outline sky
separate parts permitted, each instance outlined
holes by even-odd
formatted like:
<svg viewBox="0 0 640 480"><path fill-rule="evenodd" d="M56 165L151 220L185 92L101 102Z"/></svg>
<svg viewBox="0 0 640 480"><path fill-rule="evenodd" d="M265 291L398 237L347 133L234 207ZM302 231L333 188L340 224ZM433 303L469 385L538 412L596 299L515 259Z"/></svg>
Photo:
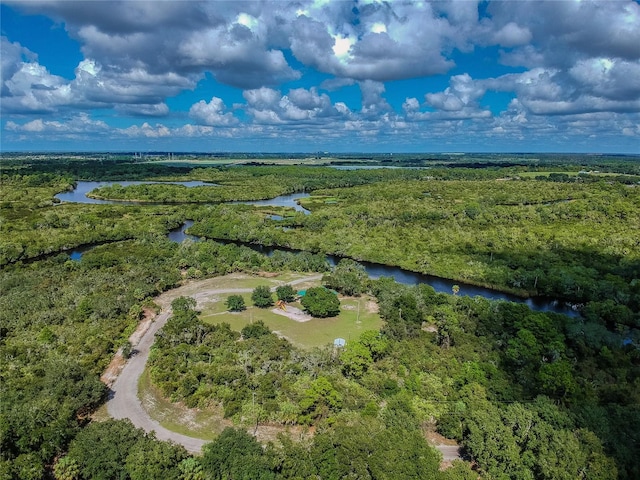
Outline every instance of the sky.
<svg viewBox="0 0 640 480"><path fill-rule="evenodd" d="M367 0L163 1L1 0L0 151L50 151L355 152L545 152L640 153L640 3L636 1L389 1Z"/></svg>

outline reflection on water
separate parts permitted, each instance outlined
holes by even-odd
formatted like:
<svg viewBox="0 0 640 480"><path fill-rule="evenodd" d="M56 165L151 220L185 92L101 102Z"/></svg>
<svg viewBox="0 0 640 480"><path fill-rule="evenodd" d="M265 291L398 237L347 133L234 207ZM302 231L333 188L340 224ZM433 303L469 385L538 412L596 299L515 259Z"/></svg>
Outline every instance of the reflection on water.
<svg viewBox="0 0 640 480"><path fill-rule="evenodd" d="M167 184L182 185L186 187L211 186L217 186L216 184L197 181L173 182L137 181L78 181L76 187L73 191L60 193L54 196L63 202L83 203L100 204L131 204L131 202L92 199L85 195L95 189L114 185L118 185L125 187L134 185L153 184Z"/></svg>
<svg viewBox="0 0 640 480"><path fill-rule="evenodd" d="M168 233L167 238L172 241L179 243L181 243L186 239L196 242L202 241L202 238L197 236L186 234L186 230L191 227L195 222L191 220L188 220L180 227L172 230Z"/></svg>
<svg viewBox="0 0 640 480"><path fill-rule="evenodd" d="M102 204L117 204L121 205L126 204L138 204L134 202L107 200L100 200L87 197L86 194L97 188L115 185L119 185L125 187L133 185L154 184L167 184L182 185L186 187L212 186L220 186L216 184L199 181L171 182L137 181L78 181L76 187L73 191L60 193L54 196L63 202ZM296 193L294 194L282 195L272 199L266 200L228 202L234 204L242 204L260 206L274 206L289 207L309 215L310 211L300 206L297 202L299 199L309 197L310 193Z"/></svg>
<svg viewBox="0 0 640 480"><path fill-rule="evenodd" d="M234 204L242 204L260 206L270 206L289 207L308 215L311 212L301 206L296 202L300 199L309 197L310 193L293 193L295 194L282 195L269 200L247 201L228 202Z"/></svg>

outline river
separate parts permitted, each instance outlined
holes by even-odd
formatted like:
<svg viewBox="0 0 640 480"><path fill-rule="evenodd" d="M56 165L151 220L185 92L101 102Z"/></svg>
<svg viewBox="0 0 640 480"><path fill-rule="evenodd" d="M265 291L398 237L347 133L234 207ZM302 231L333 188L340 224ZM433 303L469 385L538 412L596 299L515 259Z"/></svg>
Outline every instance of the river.
<svg viewBox="0 0 640 480"><path fill-rule="evenodd" d="M167 184L182 185L187 187L208 186L217 186L216 184L199 181L173 182L141 181L78 181L74 190L57 194L55 197L62 202L79 203L104 204L131 204L134 202L103 200L95 199L87 197L87 193L98 188L103 187L111 186L116 184L125 187L134 185L151 184Z"/></svg>
<svg viewBox="0 0 640 480"><path fill-rule="evenodd" d="M479 296L492 300L501 300L525 304L533 310L558 313L574 317L581 316L578 312L562 301L543 297L523 298L489 288L481 287L447 279L405 270L401 268L363 261L359 261L366 271L370 278L393 277L396 282L407 285L413 285L425 283L433 287L437 292L452 293L453 286L457 285L460 289L458 295ZM85 195L97 187L119 184L123 186L148 183L163 183L161 182L88 182L80 181L74 191L56 195L61 201L84 203L123 203L119 202L92 199ZM308 197L309 193L296 193L298 194L283 195L270 200L239 202L232 203L262 206L282 206L291 207L306 214L311 213L296 202L302 198ZM192 225L194 221L187 221L180 227L168 232L168 239L179 243L187 239L194 241L201 241L200 237L187 234L186 230ZM268 256L279 250L283 251L296 252L296 250L235 242L231 242L244 245ZM86 246L68 252L73 260L80 260L83 253L93 247ZM216 186L202 182L169 182L189 187L198 186ZM342 258L334 255L327 255L325 260L334 267Z"/></svg>
<svg viewBox="0 0 640 480"><path fill-rule="evenodd" d="M167 184L182 185L188 188L203 186L216 187L220 185L200 181L170 182L138 181L78 181L74 190L57 194L55 197L62 202L98 204L133 204L140 205L140 202L134 202L107 200L101 200L88 197L87 194L93 190L102 187L117 185L124 187L135 185L152 184ZM272 199L253 201L240 201L228 202L234 204L244 204L260 206L274 206L289 207L308 215L311 212L298 204L298 199L309 197L310 193L293 193L295 194L282 195Z"/></svg>
<svg viewBox="0 0 640 480"><path fill-rule="evenodd" d="M541 297L524 298L492 289L434 276L405 270L399 267L391 266L365 261L358 261L364 268L370 278L375 279L382 277L393 277L396 282L407 285L415 285L425 283L433 287L436 292L452 294L453 285L457 285L460 289L458 295L473 296L480 296L492 300L500 300L526 304L532 310L558 313L574 317L580 317L579 313L564 302L558 300ZM299 253L299 250L230 241L216 240L222 243L232 243L246 246L264 255L271 256L277 251ZM181 242L188 239L192 241L201 241L202 238L185 233L194 222L189 220L179 228L171 231L168 236L172 241ZM338 262L344 258L333 255L325 255L326 260L331 266L335 266Z"/></svg>

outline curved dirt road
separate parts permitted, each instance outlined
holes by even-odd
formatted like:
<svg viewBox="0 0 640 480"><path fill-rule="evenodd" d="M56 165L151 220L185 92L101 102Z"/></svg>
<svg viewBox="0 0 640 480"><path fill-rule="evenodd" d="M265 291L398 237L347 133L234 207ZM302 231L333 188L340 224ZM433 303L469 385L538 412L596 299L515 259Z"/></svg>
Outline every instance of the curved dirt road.
<svg viewBox="0 0 640 480"><path fill-rule="evenodd" d="M199 453L203 445L209 441L191 437L170 431L151 418L142 405L138 397L138 382L144 370L155 335L166 323L171 313L170 306L172 300L186 293L186 287L181 287L164 293L156 299L162 310L141 337L138 343L133 345L134 354L128 361L112 386L107 403L107 410L110 416L115 419L129 419L137 427L149 432L154 431L158 439L177 443L184 446L189 452ZM219 294L244 293L250 293L254 289L248 288L223 288L199 291L195 296L199 298L208 297ZM313 275L292 281L287 283L291 285L321 279L322 275ZM194 284L189 284L188 288L193 290Z"/></svg>
<svg viewBox="0 0 640 480"><path fill-rule="evenodd" d="M149 432L154 431L157 438L164 441L170 441L182 445L191 453L200 453L203 445L209 441L187 436L168 430L151 418L142 405L138 397L138 382L144 370L155 335L166 323L171 313L170 305L172 300L182 295L188 295L197 299L201 299L221 294L244 293L249 293L254 290L250 288L224 288L199 290L196 294L190 293L194 287L203 282L197 282L168 291L156 298L156 302L163 308L140 338L137 344L133 345L135 354L130 358L113 384L107 403L107 409L110 416L116 419L129 419L137 427ZM458 446L442 445L433 445L443 454L444 462L460 459ZM292 281L287 283L292 285L321 279L323 275L313 275Z"/></svg>

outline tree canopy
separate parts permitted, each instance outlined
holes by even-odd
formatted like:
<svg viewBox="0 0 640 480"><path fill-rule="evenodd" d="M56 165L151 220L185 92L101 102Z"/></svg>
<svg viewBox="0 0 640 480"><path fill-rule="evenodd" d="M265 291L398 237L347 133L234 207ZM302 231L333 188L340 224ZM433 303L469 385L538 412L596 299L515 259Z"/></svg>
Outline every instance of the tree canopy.
<svg viewBox="0 0 640 480"><path fill-rule="evenodd" d="M302 304L307 312L313 316L322 318L335 316L339 314L340 310L340 301L335 293L323 287L312 287L307 290L301 301Z"/></svg>

